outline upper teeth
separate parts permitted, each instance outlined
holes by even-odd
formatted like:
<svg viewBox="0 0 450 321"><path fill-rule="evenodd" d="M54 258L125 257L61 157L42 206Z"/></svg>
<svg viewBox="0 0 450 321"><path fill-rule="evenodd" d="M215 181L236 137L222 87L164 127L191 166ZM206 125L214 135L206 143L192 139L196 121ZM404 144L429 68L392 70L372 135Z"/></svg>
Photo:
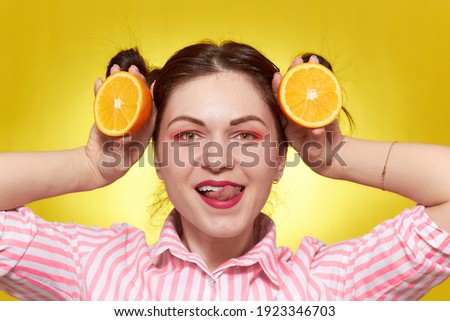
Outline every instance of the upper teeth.
<svg viewBox="0 0 450 321"><path fill-rule="evenodd" d="M210 191L216 192L222 189L222 187L205 186L202 186L198 188L198 191L203 191L201 192Z"/></svg>
<svg viewBox="0 0 450 321"><path fill-rule="evenodd" d="M222 189L224 187L218 187L205 185L198 188L197 190L201 192L211 191L216 192ZM242 189L242 186L234 186L235 189L239 191L243 190Z"/></svg>

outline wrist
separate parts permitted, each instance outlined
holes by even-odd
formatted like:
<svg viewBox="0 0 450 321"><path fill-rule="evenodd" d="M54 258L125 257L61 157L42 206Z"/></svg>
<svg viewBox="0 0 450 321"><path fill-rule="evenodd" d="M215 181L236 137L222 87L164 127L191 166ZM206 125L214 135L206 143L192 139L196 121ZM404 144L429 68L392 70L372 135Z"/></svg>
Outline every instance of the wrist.
<svg viewBox="0 0 450 321"><path fill-rule="evenodd" d="M340 155L343 162L342 166L336 166L330 173L330 177L353 182L364 185L380 188L380 186L384 185L385 174L387 169L382 167L387 165L386 161L390 157L386 157L389 152L390 147L392 147L392 142L383 142L364 140L355 138L345 137L346 144L341 149Z"/></svg>
<svg viewBox="0 0 450 321"><path fill-rule="evenodd" d="M322 152L322 156L317 160L317 166L311 166L315 164L309 164L311 168L318 174L325 177L329 178L338 179L345 179L346 172L348 169L348 151L350 143L352 139L346 136L340 136L339 140L333 141L333 139L327 140L324 147Z"/></svg>
<svg viewBox="0 0 450 321"><path fill-rule="evenodd" d="M340 179L346 179L347 174L350 169L350 164L351 160L350 159L352 148L353 142L354 144L354 139L350 137L346 136L342 136L342 140L339 144L340 148L339 149L334 156L333 161L333 166L329 173L329 178Z"/></svg>
<svg viewBox="0 0 450 321"><path fill-rule="evenodd" d="M76 191L87 191L102 187L108 185L109 183L102 174L92 157L90 155L87 146L83 146L74 150L75 155L74 160L77 168L73 172L79 174L76 178Z"/></svg>

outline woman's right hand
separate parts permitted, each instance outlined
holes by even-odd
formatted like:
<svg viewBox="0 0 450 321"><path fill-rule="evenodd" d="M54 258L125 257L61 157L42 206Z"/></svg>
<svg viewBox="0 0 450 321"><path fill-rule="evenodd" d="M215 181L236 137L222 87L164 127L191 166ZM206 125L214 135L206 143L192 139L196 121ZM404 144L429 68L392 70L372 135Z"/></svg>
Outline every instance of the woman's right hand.
<svg viewBox="0 0 450 321"><path fill-rule="evenodd" d="M143 154L149 142L153 132L156 115L156 108L153 106L150 120L137 132L132 136L128 135L123 137L109 137L100 132L95 123L90 131L90 135L85 150L88 165L95 181L92 185L99 187L107 185L122 177ZM139 71L137 67L133 65L128 71L145 81L144 77ZM95 84L94 89L96 95L103 80L99 78ZM109 73L113 74L120 70L119 66L114 65ZM151 91L154 88L152 84Z"/></svg>

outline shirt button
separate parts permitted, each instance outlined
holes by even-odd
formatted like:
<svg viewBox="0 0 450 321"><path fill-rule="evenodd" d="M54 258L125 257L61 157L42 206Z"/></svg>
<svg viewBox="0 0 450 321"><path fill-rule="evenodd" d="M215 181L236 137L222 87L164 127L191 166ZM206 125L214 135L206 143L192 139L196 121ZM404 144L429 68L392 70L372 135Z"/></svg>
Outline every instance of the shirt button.
<svg viewBox="0 0 450 321"><path fill-rule="evenodd" d="M207 280L209 286L212 287L214 286L215 282L214 278L210 277L208 277Z"/></svg>

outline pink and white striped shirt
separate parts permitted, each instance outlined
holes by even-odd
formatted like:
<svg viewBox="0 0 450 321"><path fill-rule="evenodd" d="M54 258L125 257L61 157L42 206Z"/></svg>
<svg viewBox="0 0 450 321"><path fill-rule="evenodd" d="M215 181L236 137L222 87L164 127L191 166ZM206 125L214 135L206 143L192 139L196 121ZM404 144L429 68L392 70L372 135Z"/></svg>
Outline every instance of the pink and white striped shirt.
<svg viewBox="0 0 450 321"><path fill-rule="evenodd" d="M404 210L400 215L377 226L365 236L328 246L315 239L306 236L295 253L286 247L276 247L274 222L265 215L258 216L262 238L257 245L242 257L231 259L212 271L208 270L201 257L186 250L179 238L175 227L178 214L172 213L165 222L159 241L154 245L148 246L143 232L126 224L117 224L108 229L70 224L49 223L36 216L27 208L21 208L15 211L0 212L0 289L13 296L26 300L417 300L429 290L450 276L450 236L435 225L427 215L423 206L417 206L410 210Z"/></svg>

